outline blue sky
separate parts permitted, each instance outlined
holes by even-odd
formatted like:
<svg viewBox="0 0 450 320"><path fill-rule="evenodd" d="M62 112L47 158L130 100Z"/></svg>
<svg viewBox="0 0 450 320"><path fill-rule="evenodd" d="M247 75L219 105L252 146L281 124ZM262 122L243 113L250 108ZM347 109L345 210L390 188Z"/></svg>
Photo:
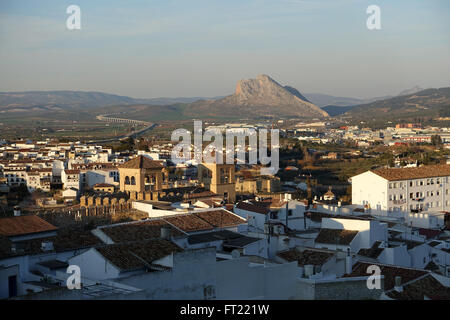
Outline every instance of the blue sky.
<svg viewBox="0 0 450 320"><path fill-rule="evenodd" d="M233 93L237 79L254 77L262 73L268 74L282 84L289 84L306 93L316 92L355 97L371 97L397 93L404 89L418 85L426 88L450 86L450 1L446 0L251 0L161 0L157 1L129 0L125 1L81 0L64 1L2 0L0 4L0 91L45 90L79 90L100 91L138 97L216 96ZM66 7L76 3L81 9L81 30L66 30ZM381 8L381 30L370 31L366 27L366 7L374 4Z"/></svg>

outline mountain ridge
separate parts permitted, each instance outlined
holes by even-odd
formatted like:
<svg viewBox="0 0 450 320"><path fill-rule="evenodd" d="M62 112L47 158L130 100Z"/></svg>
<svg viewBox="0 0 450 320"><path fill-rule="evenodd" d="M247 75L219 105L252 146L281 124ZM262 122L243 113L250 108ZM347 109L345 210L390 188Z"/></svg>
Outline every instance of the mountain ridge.
<svg viewBox="0 0 450 320"><path fill-rule="evenodd" d="M188 114L194 115L199 114L212 116L221 114L225 116L249 116L256 117L261 116L270 117L297 116L309 118L318 117L328 117L329 115L317 106L307 100L298 90L291 87L286 88L267 75L262 74L253 79L242 79L237 82L235 93L218 100L213 101L209 100L194 102L188 106Z"/></svg>

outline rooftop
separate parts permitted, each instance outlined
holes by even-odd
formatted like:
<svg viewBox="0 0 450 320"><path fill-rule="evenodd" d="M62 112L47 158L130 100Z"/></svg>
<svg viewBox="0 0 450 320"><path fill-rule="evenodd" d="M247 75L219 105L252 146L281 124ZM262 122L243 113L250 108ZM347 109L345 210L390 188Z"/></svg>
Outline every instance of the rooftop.
<svg viewBox="0 0 450 320"><path fill-rule="evenodd" d="M189 236L188 241L191 244L196 244L208 242L219 241L223 241L223 246L230 248L240 248L244 247L249 244L260 240L261 239L249 237L238 233L227 230L220 230L211 232L194 234Z"/></svg>
<svg viewBox="0 0 450 320"><path fill-rule="evenodd" d="M192 214L188 214L184 215L180 215L168 217L165 217L164 220L179 229L185 232L203 231L207 230L211 230L214 228L211 224L196 216Z"/></svg>
<svg viewBox="0 0 450 320"><path fill-rule="evenodd" d="M239 202L236 206L237 209L239 209L252 212L263 214L265 214L265 215L270 213L270 209L265 206L260 204L256 204L245 202Z"/></svg>
<svg viewBox="0 0 450 320"><path fill-rule="evenodd" d="M381 168L371 171L374 173L390 181L397 181L415 179L430 178L437 177L450 176L450 165L447 164L443 165L434 165L417 167L405 168Z"/></svg>
<svg viewBox="0 0 450 320"><path fill-rule="evenodd" d="M223 209L206 211L196 212L192 213L202 219L216 228L221 228L234 227L243 224L247 222L246 220L228 211Z"/></svg>
<svg viewBox="0 0 450 320"><path fill-rule="evenodd" d="M152 160L149 158L145 156L140 155L140 156L128 161L123 164L119 166L119 168L132 169L162 169L163 167L160 162Z"/></svg>
<svg viewBox="0 0 450 320"><path fill-rule="evenodd" d="M156 220L150 220L128 223L104 227L100 229L104 233L116 243L134 241L139 241L153 239L157 239L161 237L161 230L163 227L170 228L172 236L176 237L180 236L184 236L185 234L163 220L158 219Z"/></svg>
<svg viewBox="0 0 450 320"><path fill-rule="evenodd" d="M21 216L5 218L0 218L0 235L7 236L7 237L24 235L43 232L48 232L57 230L57 228L46 221L34 215L28 215L24 216Z"/></svg>
<svg viewBox="0 0 450 320"><path fill-rule="evenodd" d="M358 253L359 255L374 259L378 258L378 257L384 249L379 247L381 243L380 241L375 241L371 248L367 249L360 249Z"/></svg>
<svg viewBox="0 0 450 320"><path fill-rule="evenodd" d="M352 230L338 229L332 229L322 228L319 233L315 240L316 243L330 244L343 245L349 245L358 233L359 231Z"/></svg>
<svg viewBox="0 0 450 320"><path fill-rule="evenodd" d="M387 293L390 298L398 300L422 300L426 297L432 300L450 300L450 288L443 285L436 279L432 275L428 275L424 277L404 286L402 292L400 292L393 290Z"/></svg>
<svg viewBox="0 0 450 320"><path fill-rule="evenodd" d="M97 248L96 249L103 257L123 271L129 271L147 267L155 261L174 253L184 251L179 247L170 241L159 239L152 240L123 244L115 244Z"/></svg>
<svg viewBox="0 0 450 320"><path fill-rule="evenodd" d="M369 263L357 262L353 267L352 273L350 275L346 275L343 277L360 277L369 276L373 273L367 273L368 267L372 265L376 265L380 267L381 273L384 277L384 290L387 291L393 289L395 285L395 277L400 275L401 279L401 284L403 284L411 281L425 275L429 273L428 271L418 269L408 268L391 265L386 265L375 263Z"/></svg>
<svg viewBox="0 0 450 320"><path fill-rule="evenodd" d="M277 256L289 262L296 261L298 262L298 266L303 267L301 266L310 265L321 266L330 259L334 255L333 253L307 249L302 251L296 248L277 253Z"/></svg>

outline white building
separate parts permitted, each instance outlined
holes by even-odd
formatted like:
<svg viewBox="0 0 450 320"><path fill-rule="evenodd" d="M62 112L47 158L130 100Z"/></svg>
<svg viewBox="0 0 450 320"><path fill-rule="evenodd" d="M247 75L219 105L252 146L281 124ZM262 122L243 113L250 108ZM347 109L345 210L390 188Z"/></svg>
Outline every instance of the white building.
<svg viewBox="0 0 450 320"><path fill-rule="evenodd" d="M414 168L384 168L366 172L358 175L351 178L352 184L352 200L353 204L363 205L380 214L384 212L386 214L408 212L414 210L431 212L450 211L450 165L434 165Z"/></svg>
<svg viewBox="0 0 450 320"><path fill-rule="evenodd" d="M80 190L80 171L78 170L63 170L61 173L61 180L65 189L74 188Z"/></svg>

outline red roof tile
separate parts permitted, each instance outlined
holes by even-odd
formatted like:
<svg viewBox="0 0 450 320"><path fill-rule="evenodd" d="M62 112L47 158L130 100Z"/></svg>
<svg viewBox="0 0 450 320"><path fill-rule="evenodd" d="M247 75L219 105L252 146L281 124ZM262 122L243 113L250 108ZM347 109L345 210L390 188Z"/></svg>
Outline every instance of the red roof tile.
<svg viewBox="0 0 450 320"><path fill-rule="evenodd" d="M34 215L29 215L27 216L22 216L6 218L0 218L0 235L9 236L15 236L36 233L54 231L58 229L46 221Z"/></svg>

